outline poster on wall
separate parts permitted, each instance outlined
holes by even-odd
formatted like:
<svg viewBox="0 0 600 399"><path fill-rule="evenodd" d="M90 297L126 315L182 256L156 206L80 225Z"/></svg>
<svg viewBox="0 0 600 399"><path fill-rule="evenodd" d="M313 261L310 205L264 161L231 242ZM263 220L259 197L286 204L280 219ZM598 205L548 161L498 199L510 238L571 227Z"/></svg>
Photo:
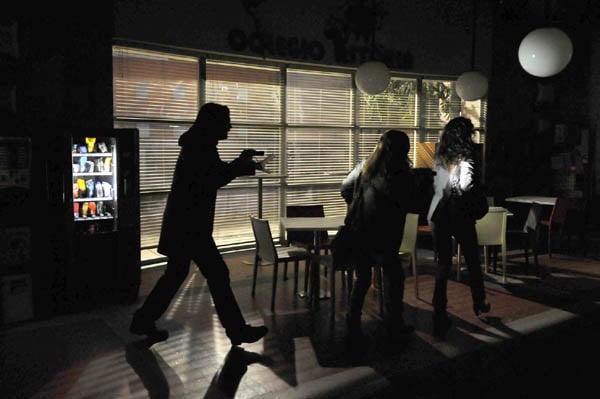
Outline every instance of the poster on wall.
<svg viewBox="0 0 600 399"><path fill-rule="evenodd" d="M13 267L25 264L32 260L31 241L31 229L27 226L19 226L17 227L0 227L0 267L3 268L9 266Z"/></svg>
<svg viewBox="0 0 600 399"><path fill-rule="evenodd" d="M31 152L30 139L22 137L0 137L0 190L13 187L20 188L29 189L31 182Z"/></svg>

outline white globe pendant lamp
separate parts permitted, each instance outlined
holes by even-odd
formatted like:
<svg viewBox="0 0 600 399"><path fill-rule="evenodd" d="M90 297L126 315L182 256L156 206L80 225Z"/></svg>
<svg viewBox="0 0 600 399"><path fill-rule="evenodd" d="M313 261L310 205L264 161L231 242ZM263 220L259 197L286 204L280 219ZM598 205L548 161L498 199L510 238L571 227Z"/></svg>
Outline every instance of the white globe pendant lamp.
<svg viewBox="0 0 600 399"><path fill-rule="evenodd" d="M474 101L482 98L487 94L488 88L488 80L486 76L477 71L469 71L460 75L456 82L456 92L460 98L466 101Z"/></svg>
<svg viewBox="0 0 600 399"><path fill-rule="evenodd" d="M360 65L355 74L355 82L358 88L363 92L369 95L376 95L381 93L386 90L390 82L390 73L388 68L383 62L377 61L369 61Z"/></svg>
<svg viewBox="0 0 600 399"><path fill-rule="evenodd" d="M486 96L488 91L488 80L486 76L474 69L475 60L476 36L476 20L477 12L476 10L477 0L473 0L472 9L472 24L471 31L472 35L471 44L471 70L461 74L455 83L455 89L458 96L465 101L473 101L478 100Z"/></svg>
<svg viewBox="0 0 600 399"><path fill-rule="evenodd" d="M555 28L540 28L532 31L524 37L520 44L518 52L518 57L520 64L525 71L534 76L539 77L547 77L555 75L562 71L569 63L572 57L573 51L573 46L570 38L562 30Z"/></svg>

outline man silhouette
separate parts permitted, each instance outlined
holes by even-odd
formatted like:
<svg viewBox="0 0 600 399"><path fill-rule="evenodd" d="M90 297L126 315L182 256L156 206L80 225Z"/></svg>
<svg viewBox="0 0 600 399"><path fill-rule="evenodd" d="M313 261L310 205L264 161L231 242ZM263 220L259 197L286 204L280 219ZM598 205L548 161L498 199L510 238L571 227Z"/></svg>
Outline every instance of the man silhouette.
<svg viewBox="0 0 600 399"><path fill-rule="evenodd" d="M213 299L216 312L233 346L257 341L269 332L265 326L254 327L246 324L230 285L229 271L212 237L217 190L239 176L253 175L256 169L263 166L251 158L259 153L251 149L243 150L238 158L230 162L225 162L220 159L217 148L218 141L226 139L231 128L229 108L220 104L208 103L200 108L193 126L179 137L180 153L175 168L171 189L165 209L158 248L158 252L169 257L166 269L141 307L134 314L129 332L147 336L152 342L165 341L168 337L168 331L157 329L155 322L165 311L188 274L192 259L206 279Z"/></svg>

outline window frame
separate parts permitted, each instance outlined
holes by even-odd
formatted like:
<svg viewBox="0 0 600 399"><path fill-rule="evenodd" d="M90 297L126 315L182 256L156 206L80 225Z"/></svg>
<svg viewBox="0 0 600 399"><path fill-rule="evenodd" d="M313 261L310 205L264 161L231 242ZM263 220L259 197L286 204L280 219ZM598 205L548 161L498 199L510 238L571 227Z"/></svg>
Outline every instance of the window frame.
<svg viewBox="0 0 600 399"><path fill-rule="evenodd" d="M273 168L276 172L289 176L284 179L267 179L263 185L263 216L270 219L274 236L281 239L279 217L284 214L286 205L324 203L327 215L343 215L346 207L339 193L339 185L347 172L373 149L380 134L389 129L404 130L412 140L410 156L415 167L431 167L432 153L444 123L431 123L424 113L427 97L422 88L430 82L449 82L451 92L457 77L451 76L426 76L409 73L391 72L391 79L396 82L410 82L414 87L414 97L401 98L392 96L388 98L392 86L381 95L367 96L359 91L354 82L355 69L349 68L295 64L192 51L177 51L156 46L140 46L133 44L115 44L115 48L121 47L142 53L148 51L179 59L196 59L198 67L196 108L209 101L215 101L215 96L210 95L211 78L210 65L231 64L279 72L279 118L260 120L243 120L232 111L232 130L228 141L218 143L222 160L231 160L242 148L256 148L262 151L265 144L269 152L275 152L276 158ZM347 76L350 95L348 118L343 122L299 121L290 111L290 73L316 74L314 76ZM333 167L333 172L308 174L299 178L300 165L294 166L295 159L291 152L300 132L312 132L311 139L315 141L324 140L324 144L304 142L302 150L320 155L323 147L336 145L337 151L348 151L335 159L343 160L345 168ZM228 212L253 213L257 197L256 180L242 179L235 180L218 191L217 208ZM221 250L231 250L253 247L253 238L249 221L244 225L243 218L230 218L232 223L225 217L215 221L215 240ZM188 111L182 119L165 117L161 115L114 115L114 126L149 124L168 124L188 127L197 113L195 109ZM485 99L470 103L454 99L459 112L450 116L459 116L466 108L481 116L473 123L476 127L476 142L485 144L487 103ZM389 119L379 126L367 115L361 114L367 101L382 107ZM142 238L143 248L156 247L159 231L159 210L161 202L154 198L152 233L155 240ZM386 108L386 102L408 103L414 110ZM167 197L169 189L164 187L155 191L149 190L142 195ZM279 134L279 140L261 140L257 132L273 131L272 138ZM171 149L170 158L165 161L165 168L173 167L176 157ZM346 134L345 144L335 142ZM270 112L276 112L274 105L267 102L265 106L272 107ZM228 198L226 194L233 195L236 189L239 195ZM220 229L231 230L223 236ZM422 142L429 142L429 147L422 146ZM163 171L163 180L170 171ZM251 137L249 141L238 137ZM146 231L142 225L142 236ZM140 168L140 175L146 172ZM252 84L250 76L247 81Z"/></svg>

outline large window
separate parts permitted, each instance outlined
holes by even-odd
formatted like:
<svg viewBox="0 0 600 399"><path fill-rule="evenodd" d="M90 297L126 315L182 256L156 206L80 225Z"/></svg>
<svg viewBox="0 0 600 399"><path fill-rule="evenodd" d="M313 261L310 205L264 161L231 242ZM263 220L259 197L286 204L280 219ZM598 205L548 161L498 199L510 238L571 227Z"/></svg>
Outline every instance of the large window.
<svg viewBox="0 0 600 399"><path fill-rule="evenodd" d="M201 104L215 102L230 106L233 126L228 139L219 143L219 150L223 161L233 160L243 148L255 148L275 157L268 166L272 173L287 177L264 179L262 205L263 217L269 219L275 236L279 235L279 217L284 214L286 204L323 204L327 215L343 215L347 207L338 192L341 181L356 163L370 154L381 134L390 128L406 131L412 141L411 158L415 167L431 167L436 144L442 128L451 118L461 115L471 118L477 130L477 142L485 143L486 101L465 102L457 98L452 79L417 78L393 73L390 85L384 93L374 96L365 95L355 88L352 70L296 66L205 55L189 56L115 46L113 50L115 127L137 127L140 131L141 229L142 248L151 248L157 245L166 197L169 192L174 165L179 151L178 138L191 125ZM248 215L258 213L258 182L256 178L245 177L234 180L218 192L214 236L220 248L250 246L254 242Z"/></svg>
<svg viewBox="0 0 600 399"><path fill-rule="evenodd" d="M351 73L328 72L290 68L287 72L286 99L285 107L287 124L286 135L286 170L289 175L285 195L286 204L292 205L318 203L324 205L326 215L336 215L345 211L345 205L339 194L340 181L353 166L354 97L355 93L352 86L352 77Z"/></svg>
<svg viewBox="0 0 600 399"><path fill-rule="evenodd" d="M139 129L140 190L141 240L142 248L156 246L162 220L162 215L171 183L172 174L179 149L177 142L178 138L192 123L196 115L198 107L198 87L199 65L197 58L119 47L113 47L113 95L115 126L125 128L134 127Z"/></svg>
<svg viewBox="0 0 600 399"><path fill-rule="evenodd" d="M281 165L282 125L281 86L281 68L275 67L206 60L205 102L214 102L224 104L230 108L233 127L227 139L219 142L219 150L222 160L229 161L237 157L242 149L253 148L274 156L268 167L272 173L279 173ZM243 177L234 180L219 191L217 199L214 234L217 244L225 246L233 246L253 241L249 215L258 213L258 183L256 179ZM272 220L279 217L280 195L281 184L279 180L266 179L264 183L262 205L262 217ZM274 222L272 227L279 227Z"/></svg>

